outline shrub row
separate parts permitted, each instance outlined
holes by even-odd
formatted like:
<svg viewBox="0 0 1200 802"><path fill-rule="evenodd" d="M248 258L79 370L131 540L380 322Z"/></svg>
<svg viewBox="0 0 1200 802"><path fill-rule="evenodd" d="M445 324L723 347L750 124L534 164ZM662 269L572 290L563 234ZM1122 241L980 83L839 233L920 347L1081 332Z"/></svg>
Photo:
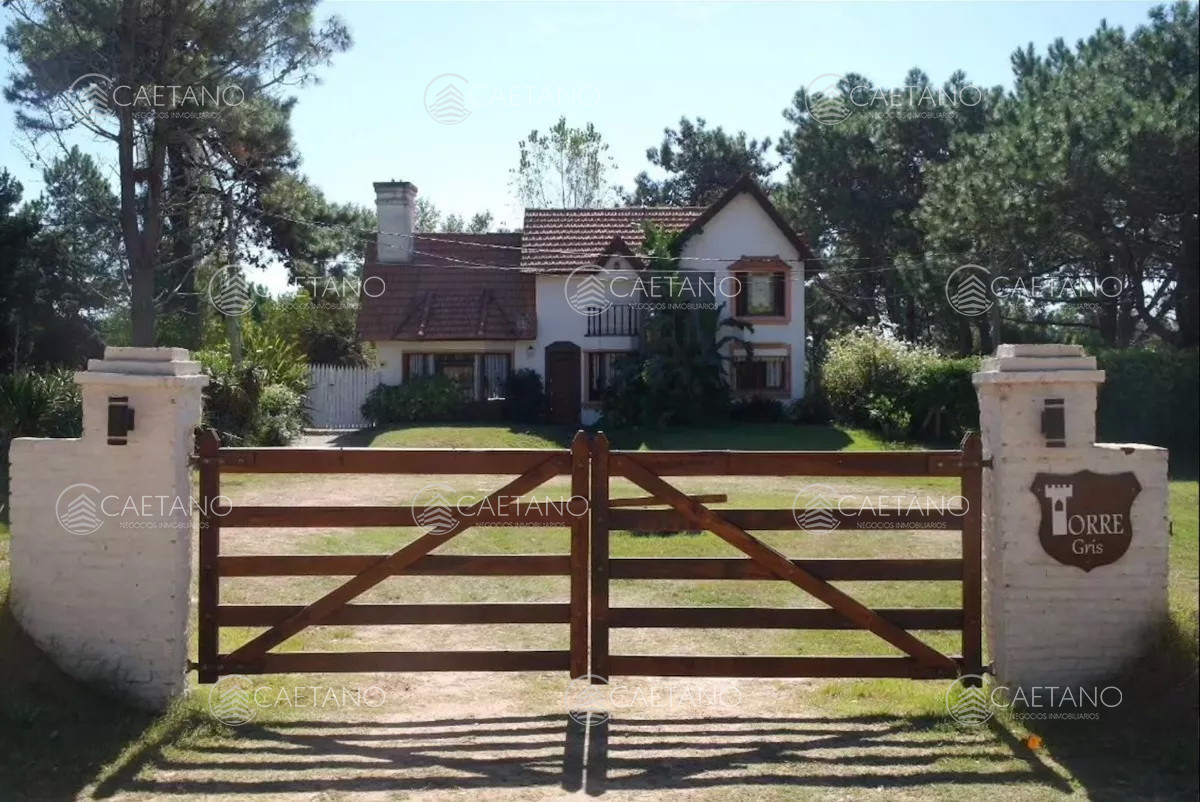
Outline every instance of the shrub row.
<svg viewBox="0 0 1200 802"><path fill-rule="evenodd" d="M1098 402L1098 432L1100 440L1108 442L1144 443L1171 448L1173 462L1195 463L1200 447L1200 348L1178 350L1138 349L1109 349L1096 352L1098 367L1106 371L1106 382L1100 386Z"/></svg>
<svg viewBox="0 0 1200 802"><path fill-rule="evenodd" d="M545 419L545 399L541 376L532 370L523 369L510 373L505 382L504 401L479 403L471 401L460 383L448 377L437 375L414 378L401 385L379 385L370 392L362 407L363 415L372 426L379 426L417 422L433 422L500 417L513 422L536 423Z"/></svg>
<svg viewBox="0 0 1200 802"><path fill-rule="evenodd" d="M949 358L871 330L857 329L832 341L822 366L823 390L835 419L874 430L890 438L956 442L965 432L978 428L979 409L971 377L980 367L980 358ZM1174 462L1194 463L1200 450L1200 350L1114 349L1095 352L1099 368L1106 371L1106 380L1099 389L1097 429L1099 441L1144 443L1171 448Z"/></svg>
<svg viewBox="0 0 1200 802"><path fill-rule="evenodd" d="M956 440L978 425L978 406L971 378L979 368L978 357L951 359L938 356L934 351L893 339L877 331L857 329L830 342L822 368L823 389L834 417L845 423L875 430L892 439Z"/></svg>

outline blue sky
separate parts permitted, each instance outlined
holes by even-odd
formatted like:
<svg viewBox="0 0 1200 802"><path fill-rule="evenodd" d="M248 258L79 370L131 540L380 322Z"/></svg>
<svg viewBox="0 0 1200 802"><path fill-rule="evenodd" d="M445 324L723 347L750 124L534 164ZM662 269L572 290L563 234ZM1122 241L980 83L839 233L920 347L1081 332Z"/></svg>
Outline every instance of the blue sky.
<svg viewBox="0 0 1200 802"><path fill-rule="evenodd" d="M940 84L954 69L963 69L975 85L1011 85L1011 51L1032 41L1039 50L1060 36L1072 43L1094 31L1102 18L1130 30L1144 21L1152 2L1028 2L532 3L325 2L320 13L340 16L350 28L356 44L320 72L321 84L299 90L293 126L305 173L333 200L372 204L372 180L410 180L444 211L468 215L488 208L507 226L519 223L520 216L510 192L509 172L517 160L517 141L534 128L545 128L563 114L574 124L593 122L610 145L622 186L647 167L644 152L684 115L774 141L786 126L781 114L797 89L825 73L859 72L882 86L900 84L909 68L919 66ZM463 77L472 114L457 125L440 125L425 112L425 90L433 79L449 72ZM40 191L40 165L31 165L14 143L13 108L0 99L0 163L23 182L28 197Z"/></svg>

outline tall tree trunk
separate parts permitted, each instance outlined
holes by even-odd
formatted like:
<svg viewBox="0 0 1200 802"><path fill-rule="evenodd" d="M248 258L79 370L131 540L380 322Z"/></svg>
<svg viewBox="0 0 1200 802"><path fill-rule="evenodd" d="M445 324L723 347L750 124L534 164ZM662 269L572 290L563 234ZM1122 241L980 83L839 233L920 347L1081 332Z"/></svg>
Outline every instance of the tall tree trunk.
<svg viewBox="0 0 1200 802"><path fill-rule="evenodd" d="M1183 244L1176 267L1176 301L1175 310L1178 329L1178 347L1194 347L1200 344L1200 230L1197 213L1193 210L1183 217Z"/></svg>
<svg viewBox="0 0 1200 802"><path fill-rule="evenodd" d="M155 343L155 331L156 313L154 300L155 292L155 274L153 262L145 259L140 253L136 258L131 255L131 282L132 300L131 304L132 344L138 347L153 347Z"/></svg>
<svg viewBox="0 0 1200 802"><path fill-rule="evenodd" d="M183 316L186 341L179 344L192 349L200 349L202 333L199 298L196 292L196 277L195 238L192 231L192 205L195 201L194 176L184 143L174 143L168 146L170 242L171 252L170 286L179 288L173 305Z"/></svg>

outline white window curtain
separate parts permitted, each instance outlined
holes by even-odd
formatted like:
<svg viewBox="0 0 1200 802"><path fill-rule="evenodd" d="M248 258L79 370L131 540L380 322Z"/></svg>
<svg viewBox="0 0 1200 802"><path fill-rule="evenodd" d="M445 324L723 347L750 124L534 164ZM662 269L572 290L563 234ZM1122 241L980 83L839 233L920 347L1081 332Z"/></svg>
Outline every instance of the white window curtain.
<svg viewBox="0 0 1200 802"><path fill-rule="evenodd" d="M482 358L483 396L484 400L500 400L504 398L504 385L509 373L511 360L509 354L484 354Z"/></svg>

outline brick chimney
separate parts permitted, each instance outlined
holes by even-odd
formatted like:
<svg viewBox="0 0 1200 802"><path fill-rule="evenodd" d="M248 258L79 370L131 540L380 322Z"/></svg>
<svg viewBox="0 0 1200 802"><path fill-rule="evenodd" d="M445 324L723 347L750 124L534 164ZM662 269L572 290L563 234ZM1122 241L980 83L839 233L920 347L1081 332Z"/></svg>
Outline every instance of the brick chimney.
<svg viewBox="0 0 1200 802"><path fill-rule="evenodd" d="M402 181L398 182L374 182L379 230L377 237L378 262L383 263L410 264L413 260L413 237L415 228L417 187L412 183Z"/></svg>

